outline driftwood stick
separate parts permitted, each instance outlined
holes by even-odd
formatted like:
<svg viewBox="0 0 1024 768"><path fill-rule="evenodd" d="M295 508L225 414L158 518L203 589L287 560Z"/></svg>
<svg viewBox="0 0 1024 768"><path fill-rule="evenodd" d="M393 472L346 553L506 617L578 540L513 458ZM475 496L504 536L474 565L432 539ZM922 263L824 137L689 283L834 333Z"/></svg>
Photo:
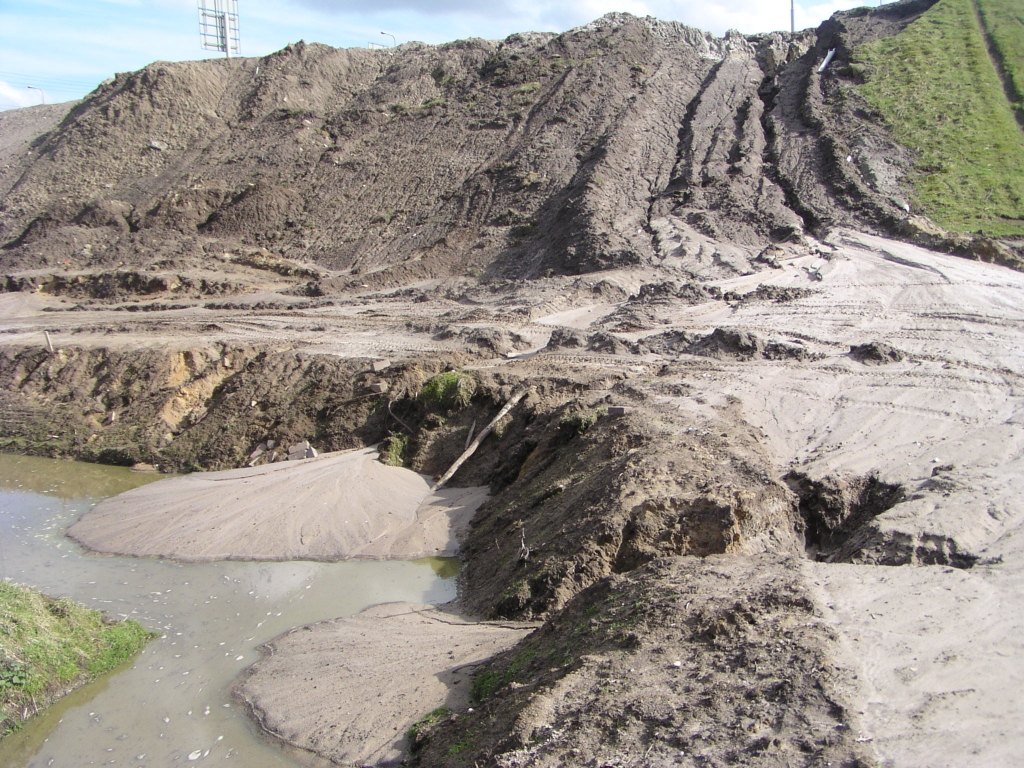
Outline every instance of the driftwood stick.
<svg viewBox="0 0 1024 768"><path fill-rule="evenodd" d="M486 437L491 433L499 421L510 412L527 393L529 389L521 389L513 395L493 420L480 432L476 438L433 487L433 490L437 490L449 481L462 464L472 456Z"/></svg>
<svg viewBox="0 0 1024 768"><path fill-rule="evenodd" d="M411 435L415 435L415 432L400 418L393 412L392 407L394 401L388 401L387 408L390 415L399 422L400 425Z"/></svg>
<svg viewBox="0 0 1024 768"><path fill-rule="evenodd" d="M467 436L464 447L464 450L468 449L469 446L472 441L475 431L476 423L475 419L472 423Z"/></svg>
<svg viewBox="0 0 1024 768"><path fill-rule="evenodd" d="M44 333L46 340L48 348L50 354L53 354L54 350L49 333L44 330Z"/></svg>

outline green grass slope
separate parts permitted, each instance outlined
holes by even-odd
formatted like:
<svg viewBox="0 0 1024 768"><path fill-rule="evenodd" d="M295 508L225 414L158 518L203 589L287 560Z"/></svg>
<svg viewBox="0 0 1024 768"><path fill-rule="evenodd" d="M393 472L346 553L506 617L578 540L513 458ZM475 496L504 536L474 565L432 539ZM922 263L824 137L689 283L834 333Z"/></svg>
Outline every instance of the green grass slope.
<svg viewBox="0 0 1024 768"><path fill-rule="evenodd" d="M0 736L20 726L23 720L70 690L112 669L133 657L154 636L134 621L107 623L100 612L87 609L67 599L55 600L26 587L0 581Z"/></svg>
<svg viewBox="0 0 1024 768"><path fill-rule="evenodd" d="M977 6L982 22L997 56L1003 68L1012 93L1013 107L1018 110L1024 110L1024 4L1019 0L977 0Z"/></svg>
<svg viewBox="0 0 1024 768"><path fill-rule="evenodd" d="M857 48L855 59L865 65L865 82L859 89L867 101L882 114L897 140L919 153L916 169L910 181L916 192L916 205L941 226L959 232L979 231L992 236L1024 235L1024 136L986 46L984 33L971 0L941 0L901 33ZM1020 61L1024 31L1000 36L1007 51L1006 61ZM1011 0L977 0L982 12L1010 12Z"/></svg>

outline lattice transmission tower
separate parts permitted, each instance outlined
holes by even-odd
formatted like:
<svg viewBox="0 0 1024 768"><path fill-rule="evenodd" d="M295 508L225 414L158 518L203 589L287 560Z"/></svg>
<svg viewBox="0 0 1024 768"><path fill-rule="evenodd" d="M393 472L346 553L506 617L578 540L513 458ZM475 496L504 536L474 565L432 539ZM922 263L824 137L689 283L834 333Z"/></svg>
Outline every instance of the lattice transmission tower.
<svg viewBox="0 0 1024 768"><path fill-rule="evenodd" d="M241 54L240 30L237 0L198 0L199 27L202 49L223 52L228 59L233 55L237 56Z"/></svg>

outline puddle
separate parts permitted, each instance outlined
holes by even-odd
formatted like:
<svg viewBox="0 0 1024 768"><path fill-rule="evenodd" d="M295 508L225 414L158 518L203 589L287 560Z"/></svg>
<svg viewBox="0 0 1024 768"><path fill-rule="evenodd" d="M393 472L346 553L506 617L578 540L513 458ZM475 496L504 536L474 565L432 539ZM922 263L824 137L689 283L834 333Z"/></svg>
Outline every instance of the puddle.
<svg viewBox="0 0 1024 768"><path fill-rule="evenodd" d="M66 527L103 497L158 478L118 468L0 454L0 577L29 585L56 597L66 596L116 617L129 617L162 634L126 669L82 689L0 743L0 765L9 767L113 765L160 766L228 760L251 768L306 765L310 762L261 739L226 691L236 675L259 657L255 647L292 627L354 613L371 604L401 600L440 604L456 597L453 560L426 559L414 562L280 563L225 562L189 564L86 554L62 534Z"/></svg>

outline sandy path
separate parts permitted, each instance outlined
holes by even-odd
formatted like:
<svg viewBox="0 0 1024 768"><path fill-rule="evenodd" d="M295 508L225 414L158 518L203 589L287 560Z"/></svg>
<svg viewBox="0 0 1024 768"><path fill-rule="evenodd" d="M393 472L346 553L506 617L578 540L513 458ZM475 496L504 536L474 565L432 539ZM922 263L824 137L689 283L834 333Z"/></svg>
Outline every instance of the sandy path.
<svg viewBox="0 0 1024 768"><path fill-rule="evenodd" d="M467 706L474 665L518 642L537 625L469 623L436 607L401 603L374 606L355 616L321 623L288 632L262 647L265 657L247 670L235 685L232 693L243 701L264 730L293 745L307 749L343 765L396 765L405 754L407 730L425 715L442 705L454 711Z"/></svg>
<svg viewBox="0 0 1024 768"><path fill-rule="evenodd" d="M486 496L486 489L445 489L431 494L429 479L408 470L384 466L376 460L377 451L371 448L323 455L315 459L220 472L196 473L147 485L100 503L69 529L70 536L92 550L113 554L166 557L186 561L235 559L276 560L411 559L426 556L455 554L458 536Z"/></svg>

